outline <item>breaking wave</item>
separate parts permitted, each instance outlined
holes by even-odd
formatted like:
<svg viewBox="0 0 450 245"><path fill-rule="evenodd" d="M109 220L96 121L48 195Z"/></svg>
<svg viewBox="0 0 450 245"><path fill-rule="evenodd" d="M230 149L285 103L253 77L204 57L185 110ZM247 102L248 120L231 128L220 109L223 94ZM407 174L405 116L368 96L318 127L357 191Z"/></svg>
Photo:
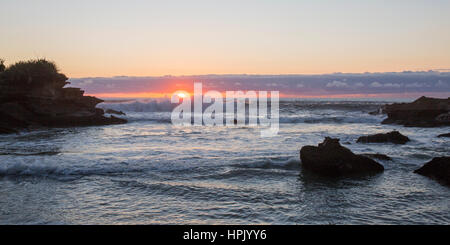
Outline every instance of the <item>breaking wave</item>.
<svg viewBox="0 0 450 245"><path fill-rule="evenodd" d="M354 111L367 112L376 110L389 102L378 102L356 101L280 101L280 111L283 112L284 110L293 112L298 111L332 110ZM101 108L119 110L126 112L171 112L177 105L172 103L167 99L145 99L143 100L132 100L121 102L107 101L98 105ZM207 107L206 103L203 107Z"/></svg>
<svg viewBox="0 0 450 245"><path fill-rule="evenodd" d="M146 169L138 168L131 168L128 166L126 167L121 164L110 166L87 167L67 166L59 166L55 164L48 164L41 162L36 162L31 163L25 162L17 162L0 166L0 177L12 176L33 177L46 177L58 179L62 180L67 179L73 179L80 178L84 176L101 175L110 175L134 172L142 172Z"/></svg>
<svg viewBox="0 0 450 245"><path fill-rule="evenodd" d="M130 112L171 112L175 108L176 104L172 104L169 100L135 100L119 103L113 103L105 102L98 105L99 108L106 109L111 109L119 111Z"/></svg>
<svg viewBox="0 0 450 245"><path fill-rule="evenodd" d="M279 158L275 158L257 159L257 160L246 163L241 163L232 165L233 167L242 168L251 168L272 169L273 169L296 170L300 168L300 161L298 158L290 157L277 157Z"/></svg>
<svg viewBox="0 0 450 245"><path fill-rule="evenodd" d="M324 123L326 124L331 123L335 124L352 123L377 123L381 122L383 118L378 116L314 116L282 116L278 119L280 124L290 124L303 123L307 124ZM171 118L170 113L129 113L126 118L131 122L143 122L158 123L167 124L171 123Z"/></svg>

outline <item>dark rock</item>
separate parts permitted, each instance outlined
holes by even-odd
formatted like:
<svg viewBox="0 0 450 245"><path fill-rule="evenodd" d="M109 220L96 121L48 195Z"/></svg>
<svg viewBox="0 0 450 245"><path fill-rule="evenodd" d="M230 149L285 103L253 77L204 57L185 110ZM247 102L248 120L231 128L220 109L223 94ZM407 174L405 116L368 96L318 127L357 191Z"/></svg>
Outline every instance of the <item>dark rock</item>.
<svg viewBox="0 0 450 245"><path fill-rule="evenodd" d="M77 88L64 88L65 85L69 84L65 75L58 72L54 64L44 60L33 60L35 61L20 62L13 65L0 72L0 124L1 132L16 132L17 130L50 127L64 127L81 126L102 125L126 123L126 120L114 117L105 117L102 109L96 107L97 104L103 102L102 100L91 96L84 96L84 91Z"/></svg>
<svg viewBox="0 0 450 245"><path fill-rule="evenodd" d="M393 131L391 132L386 133L382 133L366 136L362 136L358 138L357 143L386 143L388 142L398 144L404 144L410 140L408 137L403 135L397 131Z"/></svg>
<svg viewBox="0 0 450 245"><path fill-rule="evenodd" d="M105 113L111 114L122 115L126 115L124 112L111 109L106 109Z"/></svg>
<svg viewBox="0 0 450 245"><path fill-rule="evenodd" d="M437 180L441 182L446 185L450 185L450 157L436 157L431 160L431 161L426 163L420 168L414 171L414 173L417 173Z"/></svg>
<svg viewBox="0 0 450 245"><path fill-rule="evenodd" d="M384 154L376 153L377 154L366 153L365 154L361 154L361 155L376 159L383 160L391 161L392 159L392 158Z"/></svg>
<svg viewBox="0 0 450 245"><path fill-rule="evenodd" d="M340 176L358 174L371 174L381 172L385 169L383 166L375 161L365 156L357 155L352 152L347 148L340 145L339 139L335 139L326 137L324 141L317 146L305 146L300 149L300 158L302 163L302 167L305 169L320 175L329 176Z"/></svg>
<svg viewBox="0 0 450 245"><path fill-rule="evenodd" d="M0 126L0 134L5 134L18 133L18 131L12 128L11 128L4 126Z"/></svg>
<svg viewBox="0 0 450 245"><path fill-rule="evenodd" d="M398 124L406 126L423 127L450 126L450 98L442 99L423 97L422 97L411 103L396 103L385 106L385 111L389 117L382 122L384 124Z"/></svg>
<svg viewBox="0 0 450 245"><path fill-rule="evenodd" d="M439 137L450 137L450 133L445 133L447 134L441 134L437 136Z"/></svg>

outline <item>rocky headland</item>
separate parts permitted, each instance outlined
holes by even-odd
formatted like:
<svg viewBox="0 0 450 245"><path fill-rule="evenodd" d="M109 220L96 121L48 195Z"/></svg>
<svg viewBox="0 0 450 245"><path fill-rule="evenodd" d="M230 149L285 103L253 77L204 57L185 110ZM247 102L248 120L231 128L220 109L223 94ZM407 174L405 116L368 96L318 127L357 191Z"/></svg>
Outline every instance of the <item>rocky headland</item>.
<svg viewBox="0 0 450 245"><path fill-rule="evenodd" d="M112 116L108 117L104 116L104 110L96 107L97 104L103 102L103 100L90 96L84 96L84 91L78 88L65 88L68 79L64 74L59 73L54 63L41 59L24 62L19 62L6 68L4 66L0 71L0 133L13 133L22 130L29 130L37 128L56 127L90 126L97 125L121 124L127 122L126 120Z"/></svg>

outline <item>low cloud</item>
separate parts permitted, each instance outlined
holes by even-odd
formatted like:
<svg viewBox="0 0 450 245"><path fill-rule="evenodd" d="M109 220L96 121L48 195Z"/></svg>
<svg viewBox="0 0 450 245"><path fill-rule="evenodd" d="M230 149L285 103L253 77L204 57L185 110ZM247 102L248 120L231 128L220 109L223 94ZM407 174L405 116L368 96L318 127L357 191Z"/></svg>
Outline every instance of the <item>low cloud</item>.
<svg viewBox="0 0 450 245"><path fill-rule="evenodd" d="M448 82L445 82L441 80L439 80L435 85L435 86L440 88L445 87L449 87L450 82L446 81Z"/></svg>
<svg viewBox="0 0 450 245"><path fill-rule="evenodd" d="M416 82L413 83L404 85L406 86L404 87L413 88L420 88L425 86L425 84Z"/></svg>
<svg viewBox="0 0 450 245"><path fill-rule="evenodd" d="M428 72L401 72L397 73L376 73L346 74L342 73L318 75L215 75L181 76L143 77L103 77L70 79L70 87L80 87L89 94L110 94L119 93L123 94L142 93L170 93L174 90L182 89L188 91L192 90L194 82L203 82L205 90L212 89L219 91L242 90L265 90L278 91L282 94L295 95L311 95L368 94L413 93L417 94L430 93L450 93L450 73Z"/></svg>
<svg viewBox="0 0 450 245"><path fill-rule="evenodd" d="M383 87L383 85L381 83L377 82L373 82L369 85L372 87L377 88Z"/></svg>
<svg viewBox="0 0 450 245"><path fill-rule="evenodd" d="M401 84L395 83L387 83L383 84L383 87L394 88L400 88L401 86Z"/></svg>
<svg viewBox="0 0 450 245"><path fill-rule="evenodd" d="M334 87L339 88L344 87L348 87L348 84L344 82L338 81L335 80L335 81L328 83L326 85L327 88L332 88Z"/></svg>
<svg viewBox="0 0 450 245"><path fill-rule="evenodd" d="M377 88L384 88L382 87L389 88L399 88L403 85L396 83L383 83L377 82L373 82L369 85L372 87Z"/></svg>

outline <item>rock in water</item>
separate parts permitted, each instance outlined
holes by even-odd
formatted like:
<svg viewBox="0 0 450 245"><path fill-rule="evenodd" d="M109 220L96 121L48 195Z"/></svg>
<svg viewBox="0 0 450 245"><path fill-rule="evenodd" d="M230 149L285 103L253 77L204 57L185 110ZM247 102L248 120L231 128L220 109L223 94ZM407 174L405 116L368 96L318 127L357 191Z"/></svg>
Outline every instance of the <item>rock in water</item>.
<svg viewBox="0 0 450 245"><path fill-rule="evenodd" d="M445 133L447 134L442 134L438 135L439 138L444 137L450 137L450 133Z"/></svg>
<svg viewBox="0 0 450 245"><path fill-rule="evenodd" d="M358 138L357 143L387 143L404 144L410 140L408 137L403 135L397 131L393 131L386 133L382 133L366 136L362 136Z"/></svg>
<svg viewBox="0 0 450 245"><path fill-rule="evenodd" d="M384 171L384 168L381 164L365 156L355 154L347 148L340 145L339 140L328 137L326 137L324 141L317 146L305 146L300 149L300 158L302 163L302 167L305 169L320 175L329 176L340 176L358 174L372 174Z"/></svg>
<svg viewBox="0 0 450 245"><path fill-rule="evenodd" d="M446 185L450 185L450 157L436 157L431 160L431 161L426 163L420 168L414 171L414 173L417 173L437 180L441 182Z"/></svg>
<svg viewBox="0 0 450 245"><path fill-rule="evenodd" d="M398 124L406 126L423 127L450 126L450 98L445 99L429 98L424 96L411 103L395 103L390 105L386 105L384 109L388 117L381 123L386 124Z"/></svg>
<svg viewBox="0 0 450 245"><path fill-rule="evenodd" d="M97 98L89 96L84 96L84 92L78 88L64 88L65 85L69 84L65 75L59 72L54 64L45 60L33 60L25 62L19 62L5 69L0 75L0 133L14 132L21 129L45 127L64 127L117 124L126 123L126 120L114 117L105 117L102 109L95 106L103 101Z"/></svg>

